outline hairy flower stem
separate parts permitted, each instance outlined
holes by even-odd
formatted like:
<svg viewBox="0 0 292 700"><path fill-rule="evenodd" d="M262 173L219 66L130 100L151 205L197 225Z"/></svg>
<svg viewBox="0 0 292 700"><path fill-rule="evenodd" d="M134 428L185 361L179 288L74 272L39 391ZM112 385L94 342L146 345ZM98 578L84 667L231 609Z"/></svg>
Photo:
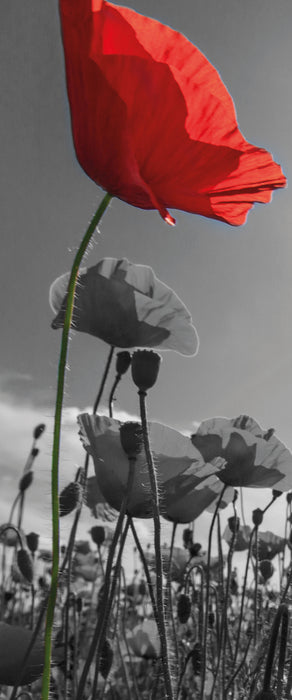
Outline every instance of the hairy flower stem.
<svg viewBox="0 0 292 700"><path fill-rule="evenodd" d="M235 666L239 649L241 630L244 608L244 602L247 584L247 580L249 564L251 555L251 550L253 538L255 531L255 526L252 531L250 536L248 552L247 556L246 563L244 578L242 589L241 598L241 603L239 619L238 626L236 644L235 652L233 662L233 670Z"/></svg>
<svg viewBox="0 0 292 700"><path fill-rule="evenodd" d="M288 608L286 604L281 604L278 609L275 617L273 623L270 638L270 644L267 656L265 672L263 683L263 692L269 691L270 687L275 653L280 623L282 623L279 662L280 659L277 682L277 696L278 700L281 700L283 670L285 657L288 626Z"/></svg>
<svg viewBox="0 0 292 700"><path fill-rule="evenodd" d="M161 645L161 656L166 695L164 700L173 700L174 698L169 664L165 614L164 609L163 578L162 556L161 549L161 530L159 506L159 500L157 478L152 456L149 440L145 397L147 392L139 390L140 409L144 446L148 467L152 496L152 500L154 527L154 535L156 570L157 605L158 619L158 629Z"/></svg>
<svg viewBox="0 0 292 700"><path fill-rule="evenodd" d="M92 700L95 700L98 679L100 659L104 643L115 596L116 588L120 573L122 557L127 536L130 524L130 516L128 516L124 530L121 535L119 550L114 568L110 591L105 600L105 610L101 624L95 657L95 661L96 669L92 695ZM131 465L134 470L135 460Z"/></svg>
<svg viewBox="0 0 292 700"><path fill-rule="evenodd" d="M59 488L59 459L64 388L70 329L73 313L75 290L79 268L90 241L111 199L111 195L107 193L104 197L89 225L75 257L70 276L67 295L67 304L62 334L58 373L57 391L56 396L54 430L51 476L52 520L52 567L51 584L46 618L44 670L43 674L41 700L48 700L49 696L51 660L52 634L55 607L57 594L59 567L59 498L58 494Z"/></svg>
<svg viewBox="0 0 292 700"><path fill-rule="evenodd" d="M108 614L108 610L111 605L110 595L111 587L111 578L114 559L116 547L122 531L124 518L126 513L134 478L135 460L129 460L129 471L128 480L125 491L125 495L120 510L113 538L109 550L103 586L102 596L98 608L98 617L96 626L89 650L83 669L78 687L76 700L82 700L83 698L87 677L96 649L104 630L104 623Z"/></svg>
<svg viewBox="0 0 292 700"><path fill-rule="evenodd" d="M205 609L205 613L204 632L202 650L201 682L201 689L200 700L204 700L204 692L206 668L207 654L207 639L208 631L209 609L210 583L210 568L211 558L212 538L214 527L219 509L226 488L225 484L217 501L216 507L213 515L209 532L208 543L207 570L206 568L206 588ZM213 686L210 698L211 700L214 690L214 684Z"/></svg>
<svg viewBox="0 0 292 700"><path fill-rule="evenodd" d="M69 540L64 559L60 568L60 573L63 573L69 560L72 556L75 540L78 525L81 514L86 486L87 477L89 461L89 454L87 453L84 461L82 481L82 486L83 494L77 507L74 519L69 536ZM102 397L105 384L107 379L111 364L114 350L114 346L111 346L108 356L98 392L93 407L93 413L95 414L99 406L100 401Z"/></svg>
<svg viewBox="0 0 292 700"><path fill-rule="evenodd" d="M130 525L131 529L135 542L137 548L142 562L148 586L150 598L151 598L151 602L153 609L154 617L158 628L158 615L156 602L153 590L153 584L151 580L149 569L146 558L145 557L144 552L142 547L135 527L132 518L130 520Z"/></svg>

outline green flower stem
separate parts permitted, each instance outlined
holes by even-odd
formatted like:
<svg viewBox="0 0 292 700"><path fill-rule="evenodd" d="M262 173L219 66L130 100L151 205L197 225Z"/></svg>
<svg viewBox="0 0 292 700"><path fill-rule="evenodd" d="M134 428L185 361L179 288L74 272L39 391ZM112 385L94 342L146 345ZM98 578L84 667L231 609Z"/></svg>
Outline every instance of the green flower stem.
<svg viewBox="0 0 292 700"><path fill-rule="evenodd" d="M70 329L73 312L75 291L78 272L81 262L90 241L111 199L111 195L106 193L89 225L75 257L72 268L68 286L67 305L62 336L59 362L55 414L51 478L52 504L52 543L53 549L51 585L47 610L45 636L45 653L41 700L49 700L49 695L51 659L52 632L58 584L59 564L59 500L58 496L59 484L59 459L64 386Z"/></svg>
<svg viewBox="0 0 292 700"><path fill-rule="evenodd" d="M164 700L173 700L174 696L173 692L169 662L165 615L164 610L163 577L162 557L161 548L161 531L158 489L157 478L152 456L149 439L145 399L146 395L145 391L139 390L141 420L142 426L144 446L148 467L152 496L152 500L154 527L154 539L155 549L156 569L157 607L159 624L158 629L161 645L161 658L166 695Z"/></svg>

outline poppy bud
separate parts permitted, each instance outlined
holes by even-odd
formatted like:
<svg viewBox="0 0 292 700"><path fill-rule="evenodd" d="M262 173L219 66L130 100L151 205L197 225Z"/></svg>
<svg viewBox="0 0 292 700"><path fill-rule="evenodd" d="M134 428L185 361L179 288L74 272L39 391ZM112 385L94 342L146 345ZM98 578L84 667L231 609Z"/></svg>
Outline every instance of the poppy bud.
<svg viewBox="0 0 292 700"><path fill-rule="evenodd" d="M185 528L183 531L183 543L185 548L188 549L193 543L193 534L191 529L189 528Z"/></svg>
<svg viewBox="0 0 292 700"><path fill-rule="evenodd" d="M203 546L199 543L195 543L191 545L189 549L191 557L194 557L199 556L200 551L202 547Z"/></svg>
<svg viewBox="0 0 292 700"><path fill-rule="evenodd" d="M191 601L189 596L185 594L181 594L178 599L177 609L177 613L179 621L183 624L187 622L190 616L191 612Z"/></svg>
<svg viewBox="0 0 292 700"><path fill-rule="evenodd" d="M139 453L141 452L143 444L143 434L141 425L139 423L131 422L126 422L120 426L120 438L122 447L125 452L129 458L136 458Z"/></svg>
<svg viewBox="0 0 292 700"><path fill-rule="evenodd" d="M80 615L82 611L83 605L82 597L80 596L78 596L76 600L76 610L78 615Z"/></svg>
<svg viewBox="0 0 292 700"><path fill-rule="evenodd" d="M139 584L138 591L141 596L145 596L147 592L146 584L144 580L141 580Z"/></svg>
<svg viewBox="0 0 292 700"><path fill-rule="evenodd" d="M240 525L240 520L239 518L235 516L232 516L228 518L228 522L229 528L232 533L237 533L239 529Z"/></svg>
<svg viewBox="0 0 292 700"><path fill-rule="evenodd" d="M42 423L38 425L34 428L33 435L34 440L38 440L40 438L44 431L46 426L44 426L46 425Z"/></svg>
<svg viewBox="0 0 292 700"><path fill-rule="evenodd" d="M201 664L202 650L200 642L196 642L193 648L191 660L192 660L194 675L200 675L201 671Z"/></svg>
<svg viewBox="0 0 292 700"><path fill-rule="evenodd" d="M161 360L162 359L160 355L150 350L138 350L133 353L131 367L133 381L140 391L146 392L153 387L157 379Z"/></svg>
<svg viewBox="0 0 292 700"><path fill-rule="evenodd" d="M33 578L33 566L31 558L27 550L22 548L17 551L17 564L19 569L21 573L28 582L32 584Z"/></svg>
<svg viewBox="0 0 292 700"><path fill-rule="evenodd" d="M274 567L271 561L267 559L265 559L259 562L259 569L262 576L265 582L273 575L274 571Z"/></svg>
<svg viewBox="0 0 292 700"><path fill-rule="evenodd" d="M39 452L39 449L37 448L32 448L31 453L32 458L34 459L38 456Z"/></svg>
<svg viewBox="0 0 292 700"><path fill-rule="evenodd" d="M117 353L116 360L116 371L117 375L121 376L125 374L127 371L131 363L131 356L129 352L127 351L122 351Z"/></svg>
<svg viewBox="0 0 292 700"><path fill-rule="evenodd" d="M238 593L238 584L237 580L235 576L232 576L230 583L230 591L231 595L235 595L235 597Z"/></svg>
<svg viewBox="0 0 292 700"><path fill-rule="evenodd" d="M213 611L210 611L208 617L208 624L210 628L213 628L215 621L215 615Z"/></svg>
<svg viewBox="0 0 292 700"><path fill-rule="evenodd" d="M19 482L19 491L21 491L23 493L31 484L33 480L33 471L30 470L22 476Z"/></svg>
<svg viewBox="0 0 292 700"><path fill-rule="evenodd" d="M71 482L64 488L60 494L59 500L60 508L60 517L66 516L72 512L77 506L80 500L81 492L80 484L77 482Z"/></svg>
<svg viewBox="0 0 292 700"><path fill-rule="evenodd" d="M263 519L263 512L259 507L252 512L252 520L255 526L257 527L262 523Z"/></svg>
<svg viewBox="0 0 292 700"><path fill-rule="evenodd" d="M28 547L30 551L30 552L34 553L37 551L39 542L39 535L36 533L32 532L27 535L26 534L26 539Z"/></svg>
<svg viewBox="0 0 292 700"><path fill-rule="evenodd" d="M103 543L105 539L105 530L103 526L95 526L91 528L90 533L93 541L97 546L101 546Z"/></svg>
<svg viewBox="0 0 292 700"><path fill-rule="evenodd" d="M109 641L105 639L102 649L99 664L99 669L101 674L104 679L106 679L110 672L113 660L113 650Z"/></svg>

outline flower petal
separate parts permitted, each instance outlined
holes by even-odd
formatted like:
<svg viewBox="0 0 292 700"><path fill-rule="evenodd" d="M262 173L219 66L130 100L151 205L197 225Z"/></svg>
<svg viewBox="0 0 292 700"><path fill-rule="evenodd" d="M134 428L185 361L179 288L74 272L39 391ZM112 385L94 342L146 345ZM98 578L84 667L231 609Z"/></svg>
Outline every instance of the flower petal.
<svg viewBox="0 0 292 700"><path fill-rule="evenodd" d="M248 143L239 131L233 102L218 73L201 52L182 35L154 20L138 14L132 10L105 2L86 0L60 0L60 6L73 136L77 158L85 171L94 181L112 194L135 206L147 209L157 208L167 223L175 223L167 211L167 206L222 220L233 225L243 224L254 202L269 202L274 189L285 186L286 181L279 165L275 164L269 152Z"/></svg>

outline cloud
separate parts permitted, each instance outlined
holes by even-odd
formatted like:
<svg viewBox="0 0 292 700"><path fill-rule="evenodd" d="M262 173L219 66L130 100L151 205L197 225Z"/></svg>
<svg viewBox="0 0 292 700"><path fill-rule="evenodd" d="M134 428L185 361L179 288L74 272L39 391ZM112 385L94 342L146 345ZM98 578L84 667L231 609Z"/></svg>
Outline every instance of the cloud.
<svg viewBox="0 0 292 700"><path fill-rule="evenodd" d="M51 530L51 513L50 482L53 435L53 410L43 403L41 407L11 391L11 389L31 381L28 375L0 376L0 420L2 437L0 459L0 500L1 524L8 520L12 503L18 491L18 483L31 447L34 427L40 423L46 423L46 429L38 442L40 452L35 462L33 483L27 491L24 515L23 528L25 532L35 531L41 534L43 542L50 546ZM63 412L63 419L60 464L60 489L74 479L77 467L83 465L85 452L79 439L76 419L79 412L92 412L90 407L67 406ZM265 508L271 497L271 491L267 489L244 489L244 511L247 524L252 525L252 510L258 507ZM265 515L262 530L271 530L277 534L284 536L284 528L285 494L279 498ZM212 514L204 513L195 523L195 541L200 541L205 551ZM151 520L136 520L136 526L143 548L149 543L153 543L153 525ZM88 509L84 507L77 536L80 539L89 538L88 532L95 523ZM134 552L134 541L129 537L124 558L129 577L139 562ZM73 516L61 519L61 542L67 543ZM172 525L162 520L162 542L170 542ZM221 529L223 533L228 517L233 514L231 506L221 513ZM242 577L244 568L244 555L236 555L234 565L238 566L239 576ZM121 411L115 415L120 420L138 420L138 416ZM183 526L178 526L176 544L181 547ZM214 556L217 549L215 535L214 540ZM102 408L100 413L107 414L106 408ZM90 474L95 473L91 464ZM238 509L240 515L240 504L238 498Z"/></svg>

